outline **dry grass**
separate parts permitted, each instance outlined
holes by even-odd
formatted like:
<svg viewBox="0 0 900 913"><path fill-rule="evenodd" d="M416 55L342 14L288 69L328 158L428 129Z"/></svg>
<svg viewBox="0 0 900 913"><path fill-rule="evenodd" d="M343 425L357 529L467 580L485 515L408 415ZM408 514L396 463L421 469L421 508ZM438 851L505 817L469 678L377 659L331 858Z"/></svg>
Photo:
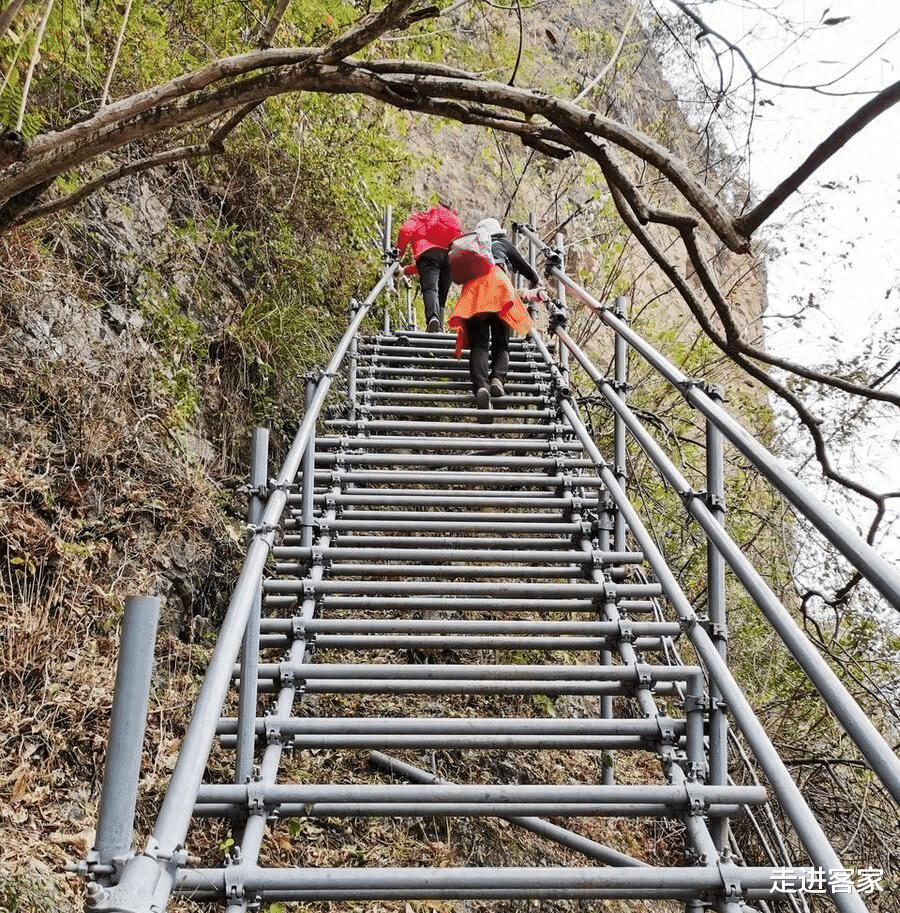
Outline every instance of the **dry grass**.
<svg viewBox="0 0 900 913"><path fill-rule="evenodd" d="M3 237L0 303L0 722L0 911L81 910L83 885L63 872L67 863L81 859L91 847L106 744L122 602L128 594L160 593L165 601L148 731L147 781L160 780L171 760L192 673L205 651L194 642L213 610L219 587L228 585L227 562L235 560L234 538L222 513L224 501L213 480L165 434L168 403L154 388L148 365L135 358L135 339L88 333L102 325L93 306L78 297L79 285L48 278L50 267L33 234Z"/></svg>

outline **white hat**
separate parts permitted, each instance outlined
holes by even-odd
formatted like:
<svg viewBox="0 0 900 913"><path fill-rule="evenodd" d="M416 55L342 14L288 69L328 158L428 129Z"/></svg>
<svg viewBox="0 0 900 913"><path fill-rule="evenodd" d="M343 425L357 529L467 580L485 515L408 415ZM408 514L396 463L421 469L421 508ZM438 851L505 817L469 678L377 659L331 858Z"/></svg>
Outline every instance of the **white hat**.
<svg viewBox="0 0 900 913"><path fill-rule="evenodd" d="M504 234L503 229L498 220L494 218L484 218L476 226L476 230L485 228L491 236L497 234Z"/></svg>

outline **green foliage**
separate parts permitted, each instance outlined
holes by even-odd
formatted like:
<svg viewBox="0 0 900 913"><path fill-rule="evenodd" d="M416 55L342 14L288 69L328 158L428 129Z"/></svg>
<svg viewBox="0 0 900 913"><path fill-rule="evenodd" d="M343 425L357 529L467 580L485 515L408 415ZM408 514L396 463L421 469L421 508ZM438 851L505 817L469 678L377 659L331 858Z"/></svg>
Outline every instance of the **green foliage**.
<svg viewBox="0 0 900 913"><path fill-rule="evenodd" d="M19 112L21 108L22 97L21 90L17 79L12 79L4 87L0 94L0 126L12 128L18 123ZM40 131L43 123L42 115L33 113L26 113L22 121L21 132L26 139L30 139Z"/></svg>
<svg viewBox="0 0 900 913"><path fill-rule="evenodd" d="M288 46L322 46L346 29L359 15L359 10L352 3L336 1L327 4L310 0L301 0L289 6L278 34L280 42Z"/></svg>

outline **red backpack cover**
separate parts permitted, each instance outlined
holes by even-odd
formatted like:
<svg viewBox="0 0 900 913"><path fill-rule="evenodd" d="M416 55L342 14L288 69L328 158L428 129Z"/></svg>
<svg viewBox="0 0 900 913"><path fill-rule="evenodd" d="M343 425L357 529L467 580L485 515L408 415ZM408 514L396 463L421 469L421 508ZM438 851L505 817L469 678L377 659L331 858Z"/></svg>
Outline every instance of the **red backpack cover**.
<svg viewBox="0 0 900 913"><path fill-rule="evenodd" d="M462 285L489 272L494 267L494 261L491 249L491 237L483 228L475 231L463 234L452 241L449 247L448 256L452 281L457 284Z"/></svg>

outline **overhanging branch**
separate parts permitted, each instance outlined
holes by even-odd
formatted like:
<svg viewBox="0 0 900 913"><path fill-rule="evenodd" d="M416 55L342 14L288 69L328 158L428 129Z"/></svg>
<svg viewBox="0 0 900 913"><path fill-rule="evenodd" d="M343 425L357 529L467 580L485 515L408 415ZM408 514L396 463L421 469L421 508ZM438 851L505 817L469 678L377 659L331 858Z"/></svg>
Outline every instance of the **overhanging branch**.
<svg viewBox="0 0 900 913"><path fill-rule="evenodd" d="M810 176L826 161L847 144L849 140L880 115L900 101L900 80L880 92L840 126L822 143L813 152L796 170L783 181L755 208L735 221L735 228L746 237L752 235L800 186Z"/></svg>

